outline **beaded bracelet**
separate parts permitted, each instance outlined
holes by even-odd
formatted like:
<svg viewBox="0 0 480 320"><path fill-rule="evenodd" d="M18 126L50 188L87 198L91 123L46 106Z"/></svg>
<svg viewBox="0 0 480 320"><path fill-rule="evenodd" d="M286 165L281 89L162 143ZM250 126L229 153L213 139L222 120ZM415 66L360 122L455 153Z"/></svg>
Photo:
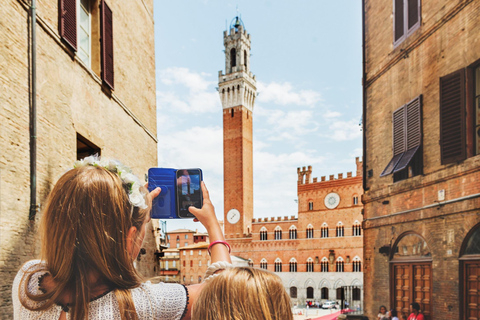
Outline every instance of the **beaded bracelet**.
<svg viewBox="0 0 480 320"><path fill-rule="evenodd" d="M222 244L226 246L228 249L230 255L231 251L231 248L229 244L225 241L220 240L216 240L216 241L211 242L208 248L208 254L211 255L211 247L217 244Z"/></svg>

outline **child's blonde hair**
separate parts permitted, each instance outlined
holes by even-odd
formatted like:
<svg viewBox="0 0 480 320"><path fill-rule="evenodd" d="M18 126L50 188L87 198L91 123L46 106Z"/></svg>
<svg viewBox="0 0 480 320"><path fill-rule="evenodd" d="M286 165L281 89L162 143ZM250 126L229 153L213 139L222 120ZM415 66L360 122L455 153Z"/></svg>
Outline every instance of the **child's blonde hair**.
<svg viewBox="0 0 480 320"><path fill-rule="evenodd" d="M290 299L279 277L271 272L248 267L239 267L225 270L220 274L209 280L201 292L193 308L192 319L197 320L293 320Z"/></svg>

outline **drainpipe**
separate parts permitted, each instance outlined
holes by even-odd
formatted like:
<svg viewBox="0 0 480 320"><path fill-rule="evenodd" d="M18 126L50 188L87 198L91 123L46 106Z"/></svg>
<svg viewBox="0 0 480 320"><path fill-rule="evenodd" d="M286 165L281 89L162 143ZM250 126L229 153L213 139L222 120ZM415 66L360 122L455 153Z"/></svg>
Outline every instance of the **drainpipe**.
<svg viewBox="0 0 480 320"><path fill-rule="evenodd" d="M362 145L363 149L363 160L362 158L363 164L363 187L364 191L368 191L367 184L367 168L366 163L367 165L366 146L367 148L366 141L366 123L367 115L366 111L367 107L366 84L366 59L365 36L365 10L366 12L365 5L365 0L362 0L362 94L363 98L362 105L362 119L363 141Z"/></svg>
<svg viewBox="0 0 480 320"><path fill-rule="evenodd" d="M36 133L37 129L36 124L37 120L36 109L36 0L31 0L31 76L31 99L30 122L30 203L29 220L34 220L37 212L36 193L36 154L37 156Z"/></svg>

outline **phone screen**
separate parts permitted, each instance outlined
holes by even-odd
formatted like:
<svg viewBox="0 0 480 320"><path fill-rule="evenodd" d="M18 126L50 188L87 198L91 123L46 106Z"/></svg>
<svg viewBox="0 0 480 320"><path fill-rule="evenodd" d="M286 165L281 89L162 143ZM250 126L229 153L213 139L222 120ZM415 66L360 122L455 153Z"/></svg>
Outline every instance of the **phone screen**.
<svg viewBox="0 0 480 320"><path fill-rule="evenodd" d="M176 178L177 184L177 188L176 192L177 196L178 216L181 218L194 218L194 215L189 212L188 209L191 206L201 209L203 202L203 198L200 184L202 180L202 174L200 169L178 169Z"/></svg>

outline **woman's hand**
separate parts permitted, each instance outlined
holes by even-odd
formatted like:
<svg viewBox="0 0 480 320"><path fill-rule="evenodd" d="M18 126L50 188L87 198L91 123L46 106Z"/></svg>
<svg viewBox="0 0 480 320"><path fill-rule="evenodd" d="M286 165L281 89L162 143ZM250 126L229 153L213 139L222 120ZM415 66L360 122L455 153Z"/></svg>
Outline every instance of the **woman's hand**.
<svg viewBox="0 0 480 320"><path fill-rule="evenodd" d="M188 207L189 212L195 215L194 221L200 221L204 225L208 232L213 228L219 226L218 221L216 217L214 207L210 200L208 191L206 187L204 182L202 180L201 186L203 197L203 205L201 209L196 208L192 206Z"/></svg>

